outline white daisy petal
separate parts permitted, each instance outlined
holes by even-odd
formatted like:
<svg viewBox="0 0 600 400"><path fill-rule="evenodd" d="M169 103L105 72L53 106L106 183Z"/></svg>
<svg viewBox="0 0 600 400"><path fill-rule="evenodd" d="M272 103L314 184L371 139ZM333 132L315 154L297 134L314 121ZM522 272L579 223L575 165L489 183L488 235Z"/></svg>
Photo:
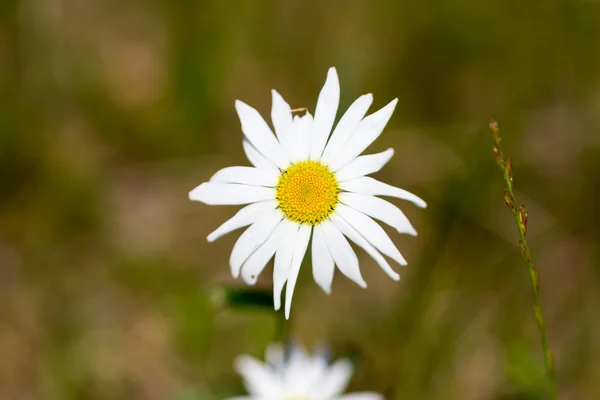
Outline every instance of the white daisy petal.
<svg viewBox="0 0 600 400"><path fill-rule="evenodd" d="M399 99L395 99L383 108L363 119L359 124L355 131L342 148L338 155L330 164L331 169L335 171L343 167L363 152L372 142L378 138L391 116Z"/></svg>
<svg viewBox="0 0 600 400"><path fill-rule="evenodd" d="M234 365L235 370L243 377L246 388L252 395L263 397L275 397L281 393L281 385L279 381L278 376L274 374L270 367L249 356L244 355L236 358Z"/></svg>
<svg viewBox="0 0 600 400"><path fill-rule="evenodd" d="M229 400L270 400L299 398L315 400L383 400L382 396L373 392L359 392L342 395L348 384L353 371L353 366L348 360L342 359L330 365L320 351L308 353L300 343L294 343L291 347L286 349L279 343L275 343L268 346L265 355L266 363L262 363L252 357L244 355L235 359L234 366L243 379L250 396L241 396L228 399Z"/></svg>
<svg viewBox="0 0 600 400"><path fill-rule="evenodd" d="M308 370L310 370L311 360L310 356L300 342L295 342L290 350L288 358L282 375L282 379L287 395L293 394L296 395L305 395L306 391L301 389L306 389L304 379Z"/></svg>
<svg viewBox="0 0 600 400"><path fill-rule="evenodd" d="M251 164L260 169L272 170L277 173L279 170L277 166L272 162L268 160L245 138L243 140L243 148L246 155Z"/></svg>
<svg viewBox="0 0 600 400"><path fill-rule="evenodd" d="M249 225L257 221L266 212L274 210L277 206L277 200L270 200L249 204L240 210L232 217L207 236L207 241L212 242L224 235L235 230Z"/></svg>
<svg viewBox="0 0 600 400"><path fill-rule="evenodd" d="M241 274L244 281L249 285L254 285L256 282L260 274L274 255L281 243L282 238L282 234L285 230L285 226L281 220L266 241L257 249L252 253L244 263L241 270Z"/></svg>
<svg viewBox="0 0 600 400"><path fill-rule="evenodd" d="M323 375L323 380L320 382L319 399L329 399L337 397L345 390L347 386L353 371L352 365L349 361L342 359L332 364L328 370Z"/></svg>
<svg viewBox="0 0 600 400"><path fill-rule="evenodd" d="M253 146L266 158L276 164L279 168L284 169L289 165L289 160L281 150L281 146L271 131L268 125L258 111L240 100L236 100L235 105L242 127L243 132Z"/></svg>
<svg viewBox="0 0 600 400"><path fill-rule="evenodd" d="M199 201L209 205L236 205L245 204L273 199L275 198L275 189L273 188L235 184L205 182L189 192L189 196L190 200Z"/></svg>
<svg viewBox="0 0 600 400"><path fill-rule="evenodd" d="M267 240L283 217L280 211L275 211L265 215L259 220L254 223L242 233L234 245L230 258L230 266L233 277L238 278L242 265L255 250Z"/></svg>
<svg viewBox="0 0 600 400"><path fill-rule="evenodd" d="M377 195L384 196L388 196L410 201L417 206L423 208L427 206L426 202L412 193L405 190L387 184L370 177L362 177L356 179L340 182L340 187L344 190L361 194L377 196Z"/></svg>
<svg viewBox="0 0 600 400"><path fill-rule="evenodd" d="M301 140L301 136L299 127L300 123L300 116L296 115L293 118L293 122L294 128L291 135L293 145L291 149L290 155L290 159L292 163L305 159L305 143Z"/></svg>
<svg viewBox="0 0 600 400"><path fill-rule="evenodd" d="M303 370L305 365L310 362L310 355L305 347L302 342L297 339L291 339L288 344L288 368L293 367L302 367L297 369Z"/></svg>
<svg viewBox="0 0 600 400"><path fill-rule="evenodd" d="M312 229L312 227L308 225L301 225L299 229L295 246L291 265L287 281L286 291L285 314L286 319L289 319L293 295L299 271L306 252Z"/></svg>
<svg viewBox="0 0 600 400"><path fill-rule="evenodd" d="M307 373L304 375L303 386L303 391L306 397L310 399L315 398L319 398L320 393L320 383L323 377L323 374L327 372L328 368L328 363L324 358L314 355L313 355L311 360L309 360Z"/></svg>
<svg viewBox="0 0 600 400"><path fill-rule="evenodd" d="M295 245L300 225L298 223L285 219L281 223L286 225L285 231L282 234L282 245L279 247L275 256L275 263L273 273L273 286L274 306L275 310L279 310L281 306L281 294L290 270Z"/></svg>
<svg viewBox="0 0 600 400"><path fill-rule="evenodd" d="M365 250L380 266L386 274L396 281L400 279L399 274L395 272L386 260L368 240L345 220L340 213L340 215L333 215L331 218L333 222L338 228L345 235L356 244Z"/></svg>
<svg viewBox="0 0 600 400"><path fill-rule="evenodd" d="M284 346L280 343L272 343L267 346L265 353L265 359L267 363L276 368L280 368L283 364L285 360Z"/></svg>
<svg viewBox="0 0 600 400"><path fill-rule="evenodd" d="M310 153L310 159L316 160L320 159L330 134L336 116L339 103L340 91L339 79L335 68L331 67L328 72L326 81L319 95L316 107L312 135Z"/></svg>
<svg viewBox="0 0 600 400"><path fill-rule="evenodd" d="M331 292L331 289L335 267L334 261L327 247L321 225L315 226L312 241L312 267L313 277L315 281L323 290L328 296Z"/></svg>
<svg viewBox="0 0 600 400"><path fill-rule="evenodd" d="M400 233L406 233L417 237L417 232L411 224L409 220L399 208L385 200L372 196L346 192L340 194L340 201L350 207L371 217L379 220L393 227Z"/></svg>
<svg viewBox="0 0 600 400"><path fill-rule="evenodd" d="M313 119L312 115L307 111L306 114L301 117L296 115L293 120L296 127L296 141L295 158L292 159L292 162L307 160L309 156L310 152L310 146L312 134Z"/></svg>
<svg viewBox="0 0 600 400"><path fill-rule="evenodd" d="M271 117L277 137L283 149L291 160L292 151L291 151L294 144L294 127L291 110L290 106L276 90L272 90L272 104Z"/></svg>
<svg viewBox="0 0 600 400"><path fill-rule="evenodd" d="M361 287L366 288L367 284L362 277L359 267L358 259L354 251L344 236L332 222L327 220L321 224L323 233L325 237L328 249L340 271L347 277L361 286Z"/></svg>
<svg viewBox="0 0 600 400"><path fill-rule="evenodd" d="M271 169L264 169L241 166L234 166L221 169L212 176L209 181L216 183L234 183L255 186L259 186L274 187L277 183L279 175L277 172Z"/></svg>
<svg viewBox="0 0 600 400"><path fill-rule="evenodd" d="M369 93L358 98L348 109L344 114L338 123L326 145L321 161L327 165L329 165L338 154L341 149L348 139L349 139L368 110L373 100L373 96Z"/></svg>
<svg viewBox="0 0 600 400"><path fill-rule="evenodd" d="M370 174L378 171L390 160L394 153L394 149L390 148L383 152L369 155L359 156L342 168L336 173L336 178L341 182L348 180L350 180Z"/></svg>
<svg viewBox="0 0 600 400"><path fill-rule="evenodd" d="M374 392L355 392L357 393L352 393L341 396L336 399L337 400L385 400L384 396L378 393Z"/></svg>
<svg viewBox="0 0 600 400"><path fill-rule="evenodd" d="M339 204L336 211L344 220L356 230L371 244L378 250L402 265L406 265L407 263L382 227L373 220L370 217L343 204Z"/></svg>
<svg viewBox="0 0 600 400"><path fill-rule="evenodd" d="M301 353L293 352L291 355L288 363L289 367L285 379L286 392L305 399L313 399L318 397L318 391L323 374L329 369L327 361L318 355L308 353L300 346Z"/></svg>

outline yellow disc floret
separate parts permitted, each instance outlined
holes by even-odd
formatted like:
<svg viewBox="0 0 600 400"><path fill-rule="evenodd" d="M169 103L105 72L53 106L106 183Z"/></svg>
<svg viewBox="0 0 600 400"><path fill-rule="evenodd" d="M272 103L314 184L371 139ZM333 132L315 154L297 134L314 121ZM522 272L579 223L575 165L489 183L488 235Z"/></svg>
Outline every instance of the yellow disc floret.
<svg viewBox="0 0 600 400"><path fill-rule="evenodd" d="M339 195L338 183L334 175L327 166L315 161L303 161L293 164L281 173L276 188L276 197L279 203L279 207L288 219L303 224L315 225L324 221L334 210L338 203Z"/></svg>

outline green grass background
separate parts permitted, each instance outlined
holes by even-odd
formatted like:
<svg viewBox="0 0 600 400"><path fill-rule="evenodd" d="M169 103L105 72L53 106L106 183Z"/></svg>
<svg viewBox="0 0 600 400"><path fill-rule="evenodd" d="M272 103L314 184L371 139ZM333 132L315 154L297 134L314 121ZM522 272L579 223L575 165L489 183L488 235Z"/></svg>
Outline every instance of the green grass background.
<svg viewBox="0 0 600 400"><path fill-rule="evenodd" d="M417 193L430 204L426 211L395 199L420 231L417 238L389 233L408 261L400 282L392 282L363 251L358 253L368 288L364 291L337 273L331 297L319 291L306 264L301 272L288 329L310 346L326 341L336 357L350 357L357 365L349 390L379 390L389 399L545 399L544 372L527 271L519 256L516 226L502 199L503 180L492 156L488 118L493 114L500 122L505 154L512 157L517 200L529 207L529 239L533 260L541 275L541 295L556 363L560 399L600 399L600 2L593 0L497 1L454 0L344 1L3 0L0 5L0 399L129 399L220 399L244 392L231 360L243 352L259 357L278 332L277 319L267 310L233 310L220 307L214 296L221 286L242 286L229 274L228 257L238 232L209 245L204 237L233 213L237 207L212 207L188 201L187 192L223 166L247 164L241 147L242 134L232 103L239 98L270 115L270 88L276 88L292 106L313 108L328 67L336 65L341 81L341 111L362 93L374 93L374 111L398 96L397 111L370 153L394 147L397 154L376 178ZM270 289L271 276L269 267L259 281L258 288Z"/></svg>

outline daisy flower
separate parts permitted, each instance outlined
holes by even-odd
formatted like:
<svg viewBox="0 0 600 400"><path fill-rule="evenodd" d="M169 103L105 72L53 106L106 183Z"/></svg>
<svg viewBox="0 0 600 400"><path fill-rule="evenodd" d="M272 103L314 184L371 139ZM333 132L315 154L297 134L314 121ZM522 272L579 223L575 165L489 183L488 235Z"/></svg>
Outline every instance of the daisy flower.
<svg viewBox="0 0 600 400"><path fill-rule="evenodd" d="M236 370L243 378L249 396L234 397L227 400L263 400L267 399L282 400L384 400L382 395L372 392L361 392L342 395L352 375L352 364L347 360L339 360L329 366L325 356L319 353L309 354L300 346L293 347L286 355L281 344L272 344L266 349L266 364L246 355L237 358L234 365Z"/></svg>
<svg viewBox="0 0 600 400"><path fill-rule="evenodd" d="M391 186L367 176L380 170L394 154L391 148L377 154L361 155L364 150L379 137L397 105L397 98L378 111L364 117L373 100L371 93L361 96L350 106L332 131L341 93L336 69L331 67L317 101L314 118L307 110L302 117L294 114L287 102L273 89L271 116L275 135L257 110L237 99L235 105L244 135L243 147L252 167L238 166L223 168L188 194L190 199L212 205L235 205L248 204L208 236L207 240L211 242L236 229L249 226L241 235L232 249L230 264L232 275L237 278L240 274L247 284L253 285L268 262L274 257L273 290L275 310L281 309L281 292L286 282L285 317L289 318L293 293L300 267L312 236L312 271L315 282L329 295L336 264L341 273L361 286L366 287L359 268L358 257L346 238L366 251L393 280L401 279L383 256L384 255L402 265L408 264L385 231L374 219L389 225L399 232L416 236L417 232L402 211L391 203L376 196L389 196L410 201L420 207L427 207L422 199L405 190Z"/></svg>

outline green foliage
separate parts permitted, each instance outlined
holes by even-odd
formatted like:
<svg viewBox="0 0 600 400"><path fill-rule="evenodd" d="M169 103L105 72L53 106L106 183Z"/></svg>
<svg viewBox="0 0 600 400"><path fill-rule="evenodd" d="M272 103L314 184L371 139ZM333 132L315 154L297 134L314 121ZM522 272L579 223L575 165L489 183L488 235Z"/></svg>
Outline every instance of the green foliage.
<svg viewBox="0 0 600 400"><path fill-rule="evenodd" d="M309 344L328 342L334 356L350 354L357 367L350 389L381 391L389 399L541 399L544 387L535 319L519 256L536 261L530 277L539 294L557 370L559 397L600 398L595 372L600 368L599 345L600 278L599 155L600 10L594 1L496 2L469 1L285 2L168 1L0 2L0 314L0 398L79 399L220 399L243 393L242 381L232 368L233 359L244 352L259 357L270 340L292 334ZM270 309L271 267L267 267L254 289L230 277L228 260L237 232L209 244L204 238L235 210L189 202L187 192L226 165L246 165L241 146L242 133L232 103L240 98L269 116L271 88L275 88L295 107L313 108L328 67L335 65L340 73L343 110L360 94L374 93L374 111L398 96L396 113L371 153L393 146L397 155L374 177L416 193L430 204L424 212L395 200L419 231L418 239L389 233L409 263L400 282L390 281L364 253L358 252L368 289L362 290L337 273L330 297L319 291L306 264L301 271L289 324ZM483 123L493 113L503 122L503 149L513 156L510 166L516 181L508 199L527 240L517 251L514 229L498 187L498 172L489 157L489 138Z"/></svg>

